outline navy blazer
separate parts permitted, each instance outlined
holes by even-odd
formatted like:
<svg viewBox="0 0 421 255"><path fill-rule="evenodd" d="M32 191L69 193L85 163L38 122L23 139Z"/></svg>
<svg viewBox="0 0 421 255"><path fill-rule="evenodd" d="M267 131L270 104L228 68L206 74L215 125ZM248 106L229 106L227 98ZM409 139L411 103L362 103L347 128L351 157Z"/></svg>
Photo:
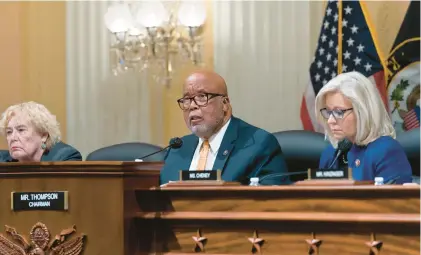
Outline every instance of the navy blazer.
<svg viewBox="0 0 421 255"><path fill-rule="evenodd" d="M79 151L78 151L74 148L73 147L62 142L57 142L59 143L54 144L52 148L44 153L41 158L41 162L50 161L81 161L82 157ZM16 162L18 161L14 159L10 156L9 151L3 151L0 156L0 162Z"/></svg>
<svg viewBox="0 0 421 255"><path fill-rule="evenodd" d="M216 157L212 170L222 170L222 179L225 181L236 181L244 184L248 184L251 177L260 177L267 174L281 173L287 173L287 167L282 152L281 148L276 138L270 133L247 123L233 116L225 133ZM186 136L182 137L183 143L182 147L177 149L170 149L165 158L165 165L161 171L160 180L161 184L179 180L179 171L184 170L188 171L195 151L199 141L199 139L194 133ZM269 177L262 183L274 185L284 183L289 183L289 178L277 176L279 177Z"/></svg>
<svg viewBox="0 0 421 255"><path fill-rule="evenodd" d="M396 140L389 136L382 136L365 146L359 146L354 144L347 155L348 162L348 166L352 168L353 180L368 180L374 181L375 177L384 177L384 183L391 181L396 181L397 184L412 182L412 170L407 157L401 145ZM327 168L333 160L336 151L330 144L321 155L319 166L321 168ZM338 160L333 167L338 168Z"/></svg>

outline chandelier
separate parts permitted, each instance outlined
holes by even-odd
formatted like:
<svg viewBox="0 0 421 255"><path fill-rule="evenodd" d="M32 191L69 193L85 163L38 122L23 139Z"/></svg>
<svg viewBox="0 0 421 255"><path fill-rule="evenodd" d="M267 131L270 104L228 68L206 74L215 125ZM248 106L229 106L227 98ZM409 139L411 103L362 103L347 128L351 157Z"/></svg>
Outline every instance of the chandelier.
<svg viewBox="0 0 421 255"><path fill-rule="evenodd" d="M202 40L201 36L206 16L206 7L203 1L191 1L123 1L110 5L104 17L105 25L112 34L110 49L110 61L113 74L117 75L130 71L136 71L141 72L148 69L158 83L169 85L177 65L187 62L191 62L195 65L202 65Z"/></svg>

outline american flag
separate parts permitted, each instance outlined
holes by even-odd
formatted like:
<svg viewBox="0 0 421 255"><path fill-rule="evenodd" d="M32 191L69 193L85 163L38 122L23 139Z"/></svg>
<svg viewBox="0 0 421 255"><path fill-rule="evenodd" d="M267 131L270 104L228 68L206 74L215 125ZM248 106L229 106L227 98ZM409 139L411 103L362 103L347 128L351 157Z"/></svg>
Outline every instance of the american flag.
<svg viewBox="0 0 421 255"><path fill-rule="evenodd" d="M421 107L417 106L416 107L405 114L403 121L404 119L404 124L406 132L407 131L415 128L419 128L420 126L420 108Z"/></svg>
<svg viewBox="0 0 421 255"><path fill-rule="evenodd" d="M386 86L384 72L384 68L380 59L375 33L367 16L367 9L362 1L328 1L321 29L316 52L312 63L310 67L310 81L302 100L300 116L305 130L310 130L319 132L323 132L322 127L317 123L314 111L315 97L322 87L331 79L335 77L338 73L354 71L360 72L371 80L377 87L384 102L387 108Z"/></svg>

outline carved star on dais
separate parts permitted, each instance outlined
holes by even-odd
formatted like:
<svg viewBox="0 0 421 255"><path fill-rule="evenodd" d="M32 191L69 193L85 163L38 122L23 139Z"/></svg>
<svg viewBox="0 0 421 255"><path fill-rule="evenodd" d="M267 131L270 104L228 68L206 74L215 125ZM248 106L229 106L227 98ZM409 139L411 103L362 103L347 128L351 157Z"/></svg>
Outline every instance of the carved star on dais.
<svg viewBox="0 0 421 255"><path fill-rule="evenodd" d="M312 233L312 239L306 239L306 241L309 246L308 254L312 255L314 254L318 255L319 253L319 247L321 246L322 242L322 240L318 239L316 239L316 237L315 233Z"/></svg>
<svg viewBox="0 0 421 255"><path fill-rule="evenodd" d="M256 253L261 254L261 248L264 242L264 239L258 237L258 235L257 231L254 231L253 235L254 236L247 239L252 243L252 253L254 254Z"/></svg>
<svg viewBox="0 0 421 255"><path fill-rule="evenodd" d="M194 239L195 245L194 251L197 252L204 252L205 250L204 246L205 246L207 239L206 237L202 236L202 234L200 229L198 229L196 235L197 236L192 236L193 241Z"/></svg>
<svg viewBox="0 0 421 255"><path fill-rule="evenodd" d="M373 233L371 233L371 241L367 242L366 241L366 245L370 248L370 250L369 254L372 255L379 255L382 247L383 243L382 241L376 240L375 234Z"/></svg>

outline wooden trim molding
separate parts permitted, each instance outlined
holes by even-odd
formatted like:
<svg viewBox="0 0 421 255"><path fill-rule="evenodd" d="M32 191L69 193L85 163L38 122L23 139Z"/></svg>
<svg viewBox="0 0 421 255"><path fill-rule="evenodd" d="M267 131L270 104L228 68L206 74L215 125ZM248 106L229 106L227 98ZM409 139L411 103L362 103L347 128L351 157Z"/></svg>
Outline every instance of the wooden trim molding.
<svg viewBox="0 0 421 255"><path fill-rule="evenodd" d="M131 175L154 176L159 176L159 171L163 166L163 162L133 162L111 161L71 161L67 162L51 162L29 163L23 163L17 162L0 164L0 177L12 177L20 176L24 177L31 176L47 176L62 177L88 175L89 176L126 176Z"/></svg>
<svg viewBox="0 0 421 255"><path fill-rule="evenodd" d="M155 190L170 191L209 191L216 192L239 191L251 191L255 192L264 191L289 191L293 190L314 191L333 191L337 190L356 191L382 191L382 190L390 192L391 190L396 191L412 191L417 192L419 197L420 185L388 185L376 186L372 185L350 186L302 186L286 185L284 186L260 186L256 187L242 186L225 186L222 188L218 186L196 186L192 187L188 186L178 187L174 187L170 186L161 188L154 188Z"/></svg>
<svg viewBox="0 0 421 255"><path fill-rule="evenodd" d="M420 224L420 214L400 214L356 213L324 213L283 212L145 212L140 212L136 214L137 218L151 220L159 219L164 220L215 220L222 221L226 220L247 221L290 221L313 222L344 222L367 223L407 223Z"/></svg>

